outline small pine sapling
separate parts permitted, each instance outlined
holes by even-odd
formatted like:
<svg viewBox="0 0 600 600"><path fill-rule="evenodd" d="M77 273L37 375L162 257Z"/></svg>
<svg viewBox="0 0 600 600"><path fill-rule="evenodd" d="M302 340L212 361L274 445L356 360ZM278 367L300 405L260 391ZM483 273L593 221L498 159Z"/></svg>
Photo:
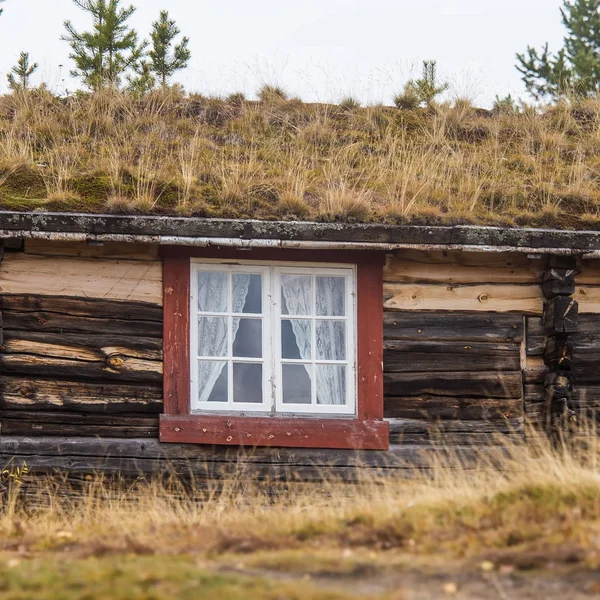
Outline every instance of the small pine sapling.
<svg viewBox="0 0 600 600"><path fill-rule="evenodd" d="M189 37L183 37L179 44L174 45L175 38L180 34L180 30L177 26L174 20L169 19L168 12L164 10L160 12L159 19L152 24L151 40L152 46L149 53L150 65L151 70L159 80L163 88L167 87L169 79L174 75L176 71L183 69L187 66L191 56L191 52L188 47L189 41Z"/></svg>
<svg viewBox="0 0 600 600"><path fill-rule="evenodd" d="M21 52L18 60L15 66L12 67L11 71L7 76L8 84L11 90L16 91L21 91L29 89L30 78L37 69L39 64L35 63L30 63L29 53L25 52Z"/></svg>

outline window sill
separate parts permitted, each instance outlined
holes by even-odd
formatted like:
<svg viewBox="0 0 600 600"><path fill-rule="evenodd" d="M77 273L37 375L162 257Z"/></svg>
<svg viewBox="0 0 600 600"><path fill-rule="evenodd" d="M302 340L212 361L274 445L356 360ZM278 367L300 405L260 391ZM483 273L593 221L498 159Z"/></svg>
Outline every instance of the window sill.
<svg viewBox="0 0 600 600"><path fill-rule="evenodd" d="M387 450L389 446L389 424L382 420L372 420L366 421L354 419L324 418L292 418L248 417L208 414L204 415L160 415L160 442L221 445L285 447L341 449Z"/></svg>

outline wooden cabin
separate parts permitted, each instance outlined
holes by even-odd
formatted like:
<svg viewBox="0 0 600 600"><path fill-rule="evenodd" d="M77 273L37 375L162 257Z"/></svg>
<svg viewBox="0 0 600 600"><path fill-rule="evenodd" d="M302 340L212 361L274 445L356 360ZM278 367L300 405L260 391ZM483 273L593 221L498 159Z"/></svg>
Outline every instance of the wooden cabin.
<svg viewBox="0 0 600 600"><path fill-rule="evenodd" d="M436 440L462 451L484 451L497 444L500 434L525 442L526 421L552 427L566 416L596 409L600 400L600 233L463 226L435 227L157 217L2 212L0 218L3 258L0 265L0 464L26 464L36 472L151 474L167 470L210 477L228 470L255 476L313 478L327 465L340 477L351 477L357 467L390 469L425 466Z"/></svg>

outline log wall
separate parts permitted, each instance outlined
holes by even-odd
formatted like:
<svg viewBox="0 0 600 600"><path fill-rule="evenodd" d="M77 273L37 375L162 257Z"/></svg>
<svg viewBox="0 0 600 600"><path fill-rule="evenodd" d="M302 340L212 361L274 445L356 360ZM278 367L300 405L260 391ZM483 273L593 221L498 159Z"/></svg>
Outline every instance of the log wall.
<svg viewBox="0 0 600 600"><path fill-rule="evenodd" d="M498 438L497 433L510 434L517 440L523 436L524 410L524 374L534 366L529 364L525 348L525 328L527 319L540 319L544 300L540 284L543 261L520 254L489 254L485 253L404 251L389 255L385 271L384 300L384 328L385 415L392 420L392 428L397 439L431 439L432 431L445 430L444 439L492 446Z"/></svg>
<svg viewBox="0 0 600 600"><path fill-rule="evenodd" d="M29 241L22 252L8 254L0 268L0 311L4 319L4 341L0 355L0 463L16 455L38 469L60 467L82 472L99 468L129 472L163 470L167 462L192 469L198 475L227 465L253 473L293 471L300 478L316 477L324 464L333 464L344 477L350 477L356 463L373 467L426 466L426 454L443 442L470 457L475 444L483 453L496 444L500 435L523 440L524 414L534 414L535 394L543 390L544 370L542 355L545 343L540 321L544 300L540 283L545 261L520 254L401 251L388 255L384 279L384 354L385 416L392 426L389 453L258 449L250 453L228 449L158 443L157 419L162 409L162 267L155 247L114 244L95 246ZM592 264L576 288L591 321L600 315L599 268ZM589 375L589 394L600 380Z"/></svg>
<svg viewBox="0 0 600 600"><path fill-rule="evenodd" d="M94 245L27 241L23 252L7 253L0 269L0 309L4 323L4 338L0 355L0 432L1 436L136 437L158 437L157 415L162 411L162 267L155 247L119 244Z"/></svg>

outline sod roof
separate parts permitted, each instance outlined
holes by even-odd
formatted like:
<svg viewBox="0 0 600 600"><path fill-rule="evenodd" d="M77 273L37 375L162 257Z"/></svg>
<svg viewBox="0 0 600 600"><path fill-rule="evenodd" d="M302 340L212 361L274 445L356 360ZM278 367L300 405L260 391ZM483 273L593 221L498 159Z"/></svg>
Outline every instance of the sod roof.
<svg viewBox="0 0 600 600"><path fill-rule="evenodd" d="M226 100L186 95L173 91L152 93L140 99L121 93L83 94L64 99L39 91L0 97L0 210L191 216L216 218L361 223L454 225L459 224L595 229L600 225L600 101L594 100L501 114L476 109L463 100L426 109L402 110L383 106L361 107L349 102L339 105L308 104L274 95L252 103L236 96Z"/></svg>

